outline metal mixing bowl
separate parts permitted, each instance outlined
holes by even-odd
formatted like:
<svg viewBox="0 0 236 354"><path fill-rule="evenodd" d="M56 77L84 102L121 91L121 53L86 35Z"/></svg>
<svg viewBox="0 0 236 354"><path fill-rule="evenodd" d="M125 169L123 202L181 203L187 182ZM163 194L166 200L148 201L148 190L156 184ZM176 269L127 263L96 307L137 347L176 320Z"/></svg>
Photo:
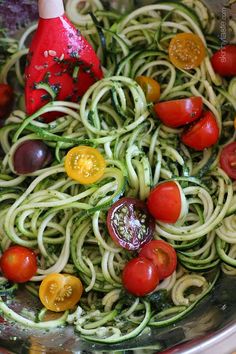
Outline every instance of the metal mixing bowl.
<svg viewBox="0 0 236 354"><path fill-rule="evenodd" d="M221 276L221 277L211 294L201 301L197 307L187 316L179 322L168 327L155 329L127 342L106 347L105 345L88 343L83 340L75 333L71 327L61 328L47 332L32 330L18 327L14 324L5 322L0 324L0 354L9 353L25 354L29 352L29 348L34 346L34 353L52 353L56 354L69 353L121 353L150 354L159 352L169 354L179 353L186 354L196 354L200 353L209 354L213 353L224 354L232 354L236 349L236 279L228 276ZM218 14L218 34L222 20L222 9L226 7L228 16L232 16L236 19L236 3L227 8L228 1L207 0L207 3L212 10ZM22 290L18 294L14 304L15 308L19 310L26 308L30 310L37 309L37 305L35 298L26 293ZM148 3L154 3L150 0L110 0L112 1L104 1L112 7L125 10L133 6L137 6ZM227 19L224 19L227 26Z"/></svg>

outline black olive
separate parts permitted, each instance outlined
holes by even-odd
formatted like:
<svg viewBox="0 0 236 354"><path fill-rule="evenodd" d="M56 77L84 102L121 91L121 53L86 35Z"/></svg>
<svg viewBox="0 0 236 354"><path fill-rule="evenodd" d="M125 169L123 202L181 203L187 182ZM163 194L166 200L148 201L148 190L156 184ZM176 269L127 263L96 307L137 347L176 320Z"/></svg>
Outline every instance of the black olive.
<svg viewBox="0 0 236 354"><path fill-rule="evenodd" d="M43 168L50 163L52 159L52 155L50 150L46 144L40 140L26 140L19 145L15 151L13 158L13 164L15 172L19 174L28 174Z"/></svg>

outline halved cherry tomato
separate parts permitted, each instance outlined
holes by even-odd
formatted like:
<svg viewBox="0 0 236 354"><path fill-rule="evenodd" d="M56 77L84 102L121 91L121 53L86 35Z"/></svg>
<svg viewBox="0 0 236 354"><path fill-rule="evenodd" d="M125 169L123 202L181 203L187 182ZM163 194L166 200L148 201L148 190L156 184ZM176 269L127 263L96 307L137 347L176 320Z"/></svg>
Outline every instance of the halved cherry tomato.
<svg viewBox="0 0 236 354"><path fill-rule="evenodd" d="M194 123L182 134L181 139L184 144L196 150L200 151L213 145L216 144L219 138L219 128L215 117L211 111L205 111L201 119Z"/></svg>
<svg viewBox="0 0 236 354"><path fill-rule="evenodd" d="M187 70L198 67L202 62L205 56L206 52L205 46L203 42L199 36L195 34L191 33L179 33L173 37L170 43L169 48L169 58L173 65L180 69L185 69Z"/></svg>
<svg viewBox="0 0 236 354"><path fill-rule="evenodd" d="M159 282L158 270L154 263L148 259L143 257L138 257L132 259L126 264L122 274L122 279L123 285L127 291L136 296L144 296L149 293L155 289Z"/></svg>
<svg viewBox="0 0 236 354"><path fill-rule="evenodd" d="M28 248L21 246L16 245L10 247L5 251L1 257L0 262L0 267L3 274L7 279L13 282L19 283L23 283L28 281L36 274L37 268L37 260L34 251Z"/></svg>
<svg viewBox="0 0 236 354"><path fill-rule="evenodd" d="M225 146L222 150L220 156L220 165L222 169L226 172L229 177L236 180L236 141Z"/></svg>
<svg viewBox="0 0 236 354"><path fill-rule="evenodd" d="M83 290L83 286L79 278L68 274L53 273L46 276L42 282L39 289L39 296L42 303L47 309L55 312L59 312L71 309L77 304L81 297Z"/></svg>
<svg viewBox="0 0 236 354"><path fill-rule="evenodd" d="M154 109L156 114L163 123L168 126L175 128L192 122L199 118L202 112L203 106L203 102L201 97L191 97L188 98L163 102L158 103L154 105Z"/></svg>
<svg viewBox="0 0 236 354"><path fill-rule="evenodd" d="M157 185L150 193L147 200L147 206L150 213L156 220L167 223L175 223L179 218L181 214L182 206L181 194L180 189L181 188L177 182L171 181L165 181L167 182L162 182Z"/></svg>
<svg viewBox="0 0 236 354"><path fill-rule="evenodd" d="M87 146L79 146L71 149L67 154L65 160L65 169L68 175L68 176L82 184L90 184L94 183L100 179L103 175L105 170L106 164L105 160L101 154L97 149Z"/></svg>
<svg viewBox="0 0 236 354"><path fill-rule="evenodd" d="M143 76L137 76L135 80L141 87L145 94L146 98L148 102L156 102L159 100L160 96L160 86L158 82L152 78L151 77Z"/></svg>
<svg viewBox="0 0 236 354"><path fill-rule="evenodd" d="M215 71L216 72L222 76L235 76L236 74L236 45L231 44L224 47L214 53L211 59L212 65Z"/></svg>
<svg viewBox="0 0 236 354"><path fill-rule="evenodd" d="M107 217L107 225L109 233L113 240L119 245L129 250L135 250L139 249L142 245L146 243L152 239L155 227L155 222L151 215L150 215L144 202L134 198L121 198L109 209Z"/></svg>
<svg viewBox="0 0 236 354"><path fill-rule="evenodd" d="M177 257L175 249L169 244L167 242L160 240L152 240L141 248L141 250L139 254L140 257L142 257L146 258L150 260L154 263L158 270L159 280L161 280L169 276L175 271L177 264Z"/></svg>
<svg viewBox="0 0 236 354"><path fill-rule="evenodd" d="M1 83L0 86L0 119L5 119L10 113L13 106L14 97L14 93L12 88L11 86L7 84Z"/></svg>

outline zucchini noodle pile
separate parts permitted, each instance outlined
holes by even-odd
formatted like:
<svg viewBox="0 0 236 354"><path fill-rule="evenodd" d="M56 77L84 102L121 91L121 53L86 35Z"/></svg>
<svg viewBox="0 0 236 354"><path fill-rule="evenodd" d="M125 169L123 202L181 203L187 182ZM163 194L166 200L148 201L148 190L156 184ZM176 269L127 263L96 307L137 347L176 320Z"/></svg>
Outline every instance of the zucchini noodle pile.
<svg viewBox="0 0 236 354"><path fill-rule="evenodd" d="M66 10L69 18L80 30L82 34L94 47L102 61L105 78L90 87L79 103L52 101L28 118L24 111L22 94L24 86L22 61L27 53L27 38L36 29L35 25L27 29L19 41L15 51L1 69L0 82L8 82L14 75L20 88L17 108L12 113L0 131L0 139L4 156L1 162L0 183L0 243L2 252L13 243L38 250L38 273L24 286L37 297L39 284L47 274L60 272L78 275L84 284L84 293L74 313L62 313L60 318L52 321L43 321L46 309L42 309L34 321L14 312L2 299L0 307L6 317L32 328L53 328L67 323L73 324L78 332L88 340L107 343L117 343L136 336L148 327L159 327L173 323L188 313L213 287L221 269L226 274L236 275L236 184L219 167L219 154L224 145L235 140L234 119L236 107L236 78L226 81L214 73L209 57L221 44L213 34L215 19L202 2L195 0L164 2L139 8L124 16L104 9L99 0L89 0L83 8L79 0L68 0ZM109 236L106 226L106 217L109 207L122 196L135 197L145 201L154 185L163 180L174 180L179 182L186 197L186 207L190 210L184 221L173 224L156 222L155 239L167 240L178 252L179 265L176 272L159 284L155 291L166 290L169 303L165 309L155 309L149 296L136 298L124 292L121 280L121 272L125 265L135 254L116 245ZM201 152L193 151L181 143L179 137L183 129L173 129L162 124L154 115L151 104L147 103L144 93L134 79L142 74L157 80L161 86L161 101L196 96L202 97L204 105L215 115L221 131L220 143ZM63 160L69 148L80 145L96 146L106 159L105 175L95 184L86 186L70 179L65 172ZM201 66L190 71L179 70L172 65L168 58L168 45L172 37L181 32L192 32L197 34L207 46L207 54ZM14 171L12 157L19 144L28 139L39 139L44 141L54 153L54 159L50 166L28 175L17 175ZM46 125L38 119L42 114L52 111L62 112L64 116ZM236 39L236 24L230 20L232 40ZM98 21L91 19L90 11ZM2 285L7 280L1 278Z"/></svg>

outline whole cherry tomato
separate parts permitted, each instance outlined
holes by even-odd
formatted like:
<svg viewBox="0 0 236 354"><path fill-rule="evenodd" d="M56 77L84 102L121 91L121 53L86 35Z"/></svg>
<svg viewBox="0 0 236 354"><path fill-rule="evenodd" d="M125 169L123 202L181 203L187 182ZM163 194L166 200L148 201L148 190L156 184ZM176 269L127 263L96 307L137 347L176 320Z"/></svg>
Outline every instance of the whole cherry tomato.
<svg viewBox="0 0 236 354"><path fill-rule="evenodd" d="M122 275L122 279L123 285L127 291L134 295L139 296L143 296L153 291L159 283L159 279L157 267L149 259L142 257L134 258L127 263L123 271Z"/></svg>

